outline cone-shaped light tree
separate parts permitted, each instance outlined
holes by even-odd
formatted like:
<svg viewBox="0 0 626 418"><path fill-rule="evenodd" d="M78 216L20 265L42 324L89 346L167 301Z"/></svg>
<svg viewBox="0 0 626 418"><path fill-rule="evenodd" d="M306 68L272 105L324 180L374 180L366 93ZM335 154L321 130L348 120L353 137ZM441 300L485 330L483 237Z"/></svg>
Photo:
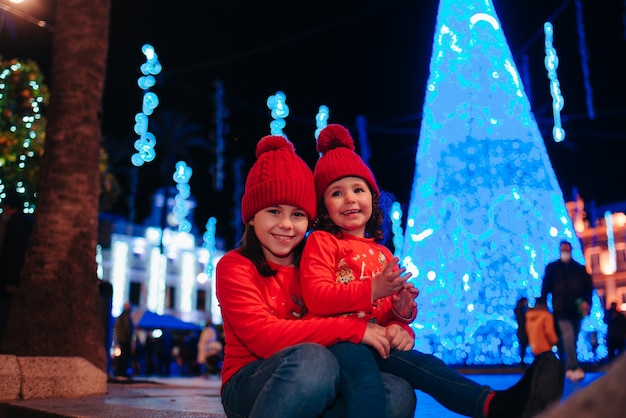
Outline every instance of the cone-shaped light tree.
<svg viewBox="0 0 626 418"><path fill-rule="evenodd" d="M581 247L566 209L564 198L491 0L468 1L440 0L416 160L416 167L402 252L403 263L413 271L413 281L420 290L418 318L414 324L417 333L416 348L434 353L450 364L514 364L520 361L513 310L517 300L524 295L532 302L540 294L543 272L547 263L558 258L559 241L567 238L573 245L575 259L583 263ZM589 353L590 347L583 347L583 356Z"/></svg>

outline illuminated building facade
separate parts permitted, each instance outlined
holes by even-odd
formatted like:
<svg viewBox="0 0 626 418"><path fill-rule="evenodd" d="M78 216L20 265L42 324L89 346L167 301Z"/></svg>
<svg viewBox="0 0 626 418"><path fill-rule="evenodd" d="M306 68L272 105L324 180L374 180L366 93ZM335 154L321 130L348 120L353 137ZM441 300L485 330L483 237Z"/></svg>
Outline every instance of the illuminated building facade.
<svg viewBox="0 0 626 418"><path fill-rule="evenodd" d="M585 203L579 195L576 201L567 203L568 212L573 220L576 233L582 244L584 256L584 262L592 275L594 284L603 308L608 308L612 302L616 302L618 306L622 311L626 310L626 202L594 208L592 203L590 210L585 211ZM595 213L602 214L596 218Z"/></svg>
<svg viewBox="0 0 626 418"><path fill-rule="evenodd" d="M156 225L160 217L154 215L162 212L163 196L157 194L154 199L153 216L147 219L148 225L132 225L123 220L105 221L101 220L101 245L99 255L99 277L112 283L113 289L112 315L120 315L124 302L129 301L139 310L149 310L159 314L170 313L187 322L203 323L209 317L215 323L222 323L215 296L214 277L215 265L224 252L205 246L197 231L187 232L179 231L176 226L169 223L163 229ZM176 202L173 195L168 201L168 212L175 208ZM195 202L191 198L187 203L191 213Z"/></svg>

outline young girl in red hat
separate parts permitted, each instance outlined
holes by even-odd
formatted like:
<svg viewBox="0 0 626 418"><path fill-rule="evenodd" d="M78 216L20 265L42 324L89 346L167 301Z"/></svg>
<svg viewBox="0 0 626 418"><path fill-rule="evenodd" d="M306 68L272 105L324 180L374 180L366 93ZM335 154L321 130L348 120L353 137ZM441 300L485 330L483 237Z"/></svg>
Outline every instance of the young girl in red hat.
<svg viewBox="0 0 626 418"><path fill-rule="evenodd" d="M405 284L410 275L401 276L403 269L397 267L398 260L381 242L383 238L381 226L383 215L378 203L380 192L372 172L354 151L354 143L347 129L340 125L330 124L319 133L317 150L321 155L314 169L315 186L318 199L318 214L313 231L307 239L301 262L301 281L305 303L311 314L322 317L351 318L396 329L393 338L395 347L386 358L372 352L380 370L394 374L408 381L413 388L426 392L448 409L465 416L494 418L532 417L559 400L563 390L563 370L557 358L550 352L537 357L517 384L506 390L496 391L486 386L482 386L460 374L433 355L412 350L413 337L407 327L417 313L414 300L418 293L411 283ZM372 372L373 368L364 366L346 381L357 381ZM348 392L351 388L342 386L341 390ZM347 404L348 411L354 406Z"/></svg>

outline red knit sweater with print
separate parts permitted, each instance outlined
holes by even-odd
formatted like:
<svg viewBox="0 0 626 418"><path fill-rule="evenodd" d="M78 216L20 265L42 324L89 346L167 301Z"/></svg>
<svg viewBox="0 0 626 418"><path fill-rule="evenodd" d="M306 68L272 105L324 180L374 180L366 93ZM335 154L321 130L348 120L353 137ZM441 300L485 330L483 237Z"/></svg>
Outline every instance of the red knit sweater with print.
<svg viewBox="0 0 626 418"><path fill-rule="evenodd" d="M372 279L382 273L384 269L393 258L391 251L386 247L375 242L373 238L360 238L346 233L340 238L324 231L313 231L307 239L301 262L301 284L305 302L310 314L323 317L336 316L353 317L366 322L374 322L383 326L398 323L414 337L414 331L408 326L408 322L393 313L391 296L379 299L372 303Z"/></svg>

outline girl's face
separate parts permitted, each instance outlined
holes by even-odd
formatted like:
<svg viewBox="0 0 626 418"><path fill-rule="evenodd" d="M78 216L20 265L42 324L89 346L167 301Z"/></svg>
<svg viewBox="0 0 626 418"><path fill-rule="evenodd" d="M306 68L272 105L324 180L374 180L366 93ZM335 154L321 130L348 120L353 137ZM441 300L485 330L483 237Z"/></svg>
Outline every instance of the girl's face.
<svg viewBox="0 0 626 418"><path fill-rule="evenodd" d="M257 237L261 244L263 252L267 260L276 264L288 266L293 264L294 258L293 250L301 243L308 229L309 221L307 214L302 210L296 207L288 205L277 205L264 208L256 213L251 222Z"/></svg>
<svg viewBox="0 0 626 418"><path fill-rule="evenodd" d="M324 204L332 221L336 225L343 231L352 235L364 238L366 225L372 214L372 195L366 181L359 177L344 177L330 184L326 189L324 193Z"/></svg>

